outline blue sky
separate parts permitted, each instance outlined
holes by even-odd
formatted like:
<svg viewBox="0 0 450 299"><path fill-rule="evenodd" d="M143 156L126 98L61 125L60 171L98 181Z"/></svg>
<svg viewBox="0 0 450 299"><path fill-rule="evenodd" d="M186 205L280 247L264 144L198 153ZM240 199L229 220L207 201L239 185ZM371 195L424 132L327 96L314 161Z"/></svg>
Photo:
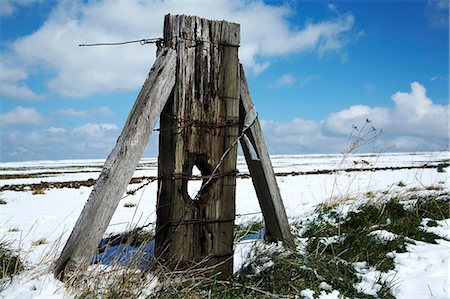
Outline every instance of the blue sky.
<svg viewBox="0 0 450 299"><path fill-rule="evenodd" d="M148 71L155 59L154 45L141 46L137 44L115 47L79 48L79 43L121 41L162 36L163 16L168 13L184 13L208 18L230 20L241 24L240 60L244 65L269 149L272 154L299 153L338 153L347 150L350 135L361 134L368 140L372 135L371 126L383 131L374 142L365 145L361 151L416 151L448 149L449 139L449 46L448 1L243 1L79 1L7 0L0 3L1 31L0 54L0 95L1 161L13 161L45 159L105 158L112 149ZM144 156L157 156L156 134L151 140ZM372 122L364 127L367 118Z"/></svg>

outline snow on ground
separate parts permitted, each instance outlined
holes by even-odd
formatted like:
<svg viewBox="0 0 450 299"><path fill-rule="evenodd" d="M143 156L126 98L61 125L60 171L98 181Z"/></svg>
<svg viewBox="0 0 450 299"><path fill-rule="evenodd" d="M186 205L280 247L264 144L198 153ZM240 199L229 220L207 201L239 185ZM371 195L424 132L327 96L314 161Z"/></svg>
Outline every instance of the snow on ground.
<svg viewBox="0 0 450 299"><path fill-rule="evenodd" d="M395 254L396 272L393 283L398 288L394 288L394 294L398 299L427 298L450 298L450 279L449 281L450 262L449 258L450 252L450 242L443 240L437 240L437 244L433 244L418 242L414 245L408 244L407 247L408 252Z"/></svg>
<svg viewBox="0 0 450 299"><path fill-rule="evenodd" d="M93 187L82 187L78 189L69 188L45 190L45 194L33 195L31 191L23 192L3 191L0 196L7 203L0 206L0 232L2 240L11 240L15 248L19 248L29 265L41 264L46 252L51 251L54 256L61 250L71 231ZM318 204L343 197L347 198L363 194L376 193L388 190L401 193L412 188L423 189L431 185L450 190L449 172L439 172L435 168L411 169L346 172L276 177L289 219L310 215ZM426 244L410 245L411 253L396 254L395 259L398 263L396 280L398 298L405 298L413 294L418 299L432 296L449 296L448 261L449 243L443 241L436 245ZM342 155L317 155L273 156L272 161L275 172L310 171L321 169L334 169L401 166L418 166L431 163L436 165L450 158L450 152L439 153L375 154L353 155L344 159ZM25 178L0 180L0 186L11 184L36 183L43 181L72 181L98 177L102 160L67 160L65 161L43 161L0 163L0 174L23 174L50 171L68 171L72 172L41 178ZM152 182L133 195L125 196L121 201L105 234L119 232L155 221L157 182ZM251 179L237 179L236 199L237 223L241 223L253 218L261 218L260 209ZM139 169L135 172L134 177L144 176L155 176L157 172L156 159L142 159ZM235 269L241 267L253 244L236 247ZM49 277L40 275L40 279L51 284L39 289L40 294L51 294L58 284ZM201 186L201 181L190 181L188 187L191 195L196 193ZM240 157L238 161L238 168L241 173L248 173L244 158ZM330 298L340 295L333 291L324 290L317 296ZM10 286L2 295L14 294L14 286ZM128 190L134 190L146 182L129 185ZM135 205L134 207L124 207L125 203ZM43 241L44 245L37 245L39 240ZM96 172L74 172L87 170ZM414 292L420 285L421 291ZM305 291L305 298L310 293Z"/></svg>
<svg viewBox="0 0 450 299"><path fill-rule="evenodd" d="M30 271L26 271L15 277L14 281L0 294L1 298L37 298L35 299L59 298L63 299L68 298L74 298L76 294L72 293L65 288L63 283L53 277L52 273L49 272L49 265L44 266L38 266Z"/></svg>
<svg viewBox="0 0 450 299"><path fill-rule="evenodd" d="M450 298L450 241L444 240L437 240L437 244L433 244L421 242L416 242L416 244L408 244L407 247L408 252L402 253L394 253L396 265L394 283L397 287L394 289L396 297L400 299L425 298ZM437 221L438 226L434 227L422 226L425 230L450 239L450 219Z"/></svg>

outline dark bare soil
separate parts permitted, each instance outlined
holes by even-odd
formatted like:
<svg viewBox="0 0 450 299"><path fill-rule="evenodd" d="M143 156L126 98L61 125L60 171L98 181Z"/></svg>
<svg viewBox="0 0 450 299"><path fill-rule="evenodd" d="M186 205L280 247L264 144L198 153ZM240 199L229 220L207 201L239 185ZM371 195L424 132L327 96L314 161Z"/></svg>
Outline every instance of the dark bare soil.
<svg viewBox="0 0 450 299"><path fill-rule="evenodd" d="M417 169L434 168L441 172L450 165L449 161L448 162L438 163L413 166L378 167L359 167L340 169L327 169L306 171L279 172L274 175L281 177L307 175L334 174L340 172L349 172L382 171L408 169ZM43 181L39 183L17 184L4 185L0 187L0 191L29 191L50 189L90 187L94 185L96 181L95 179L89 179L87 180L60 182L47 182ZM64 172L44 172L40 173L28 174L0 175L0 179L36 178L41 177L64 174ZM138 184L144 182L153 182L159 178L155 176L142 176L132 178L129 184ZM237 178L246 179L250 178L250 174L246 173L236 173ZM204 178L200 176L191 176L188 180L201 180ZM85 172L95 172L93 171L82 171Z"/></svg>

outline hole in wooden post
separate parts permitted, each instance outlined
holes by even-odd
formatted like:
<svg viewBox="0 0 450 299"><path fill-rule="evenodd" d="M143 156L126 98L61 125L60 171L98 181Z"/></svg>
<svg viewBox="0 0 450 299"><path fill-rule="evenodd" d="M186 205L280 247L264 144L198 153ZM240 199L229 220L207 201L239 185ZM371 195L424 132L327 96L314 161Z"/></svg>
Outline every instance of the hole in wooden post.
<svg viewBox="0 0 450 299"><path fill-rule="evenodd" d="M202 182L199 180L191 180L193 181L188 181L187 186L187 192L190 198L193 200L199 191L202 185ZM199 176L202 175L201 172L195 164L192 169L192 171L191 175L195 176Z"/></svg>
<svg viewBox="0 0 450 299"><path fill-rule="evenodd" d="M216 180L209 180L209 176L211 175L212 171L212 167L208 164L206 155L196 155L190 159L185 168L185 173L191 178L184 178L182 184L182 192L184 196L185 200L195 201L201 201L202 197L213 184ZM197 179L200 175L201 180ZM209 181L208 185L205 184Z"/></svg>

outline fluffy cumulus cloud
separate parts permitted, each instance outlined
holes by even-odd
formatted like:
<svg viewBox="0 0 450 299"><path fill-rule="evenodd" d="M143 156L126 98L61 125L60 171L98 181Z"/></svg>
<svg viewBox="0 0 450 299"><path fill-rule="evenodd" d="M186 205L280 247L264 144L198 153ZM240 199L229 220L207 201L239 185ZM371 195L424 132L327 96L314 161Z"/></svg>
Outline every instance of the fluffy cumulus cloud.
<svg viewBox="0 0 450 299"><path fill-rule="evenodd" d="M45 0L3 0L1 1L0 2L0 16L9 16L14 14L18 9L19 8L25 6L30 5L36 2L41 2Z"/></svg>
<svg viewBox="0 0 450 299"><path fill-rule="evenodd" d="M0 54L0 69L2 70L0 74L0 96L6 99L11 99L25 101L34 101L43 99L42 96L37 94L30 89L25 82L28 77L28 73L25 68L18 65L3 63L8 59L4 56Z"/></svg>
<svg viewBox="0 0 450 299"><path fill-rule="evenodd" d="M273 87L280 87L288 85L292 85L295 81L295 79L293 75L291 74L283 74L282 76L277 79L275 83L270 86Z"/></svg>
<svg viewBox="0 0 450 299"><path fill-rule="evenodd" d="M448 148L449 140L449 106L436 104L427 96L425 87L417 82L412 82L409 92L397 92L390 97L394 104L392 108L382 107L371 107L363 105L356 105L329 115L325 120L319 122L306 120L298 118L286 123L270 121L262 121L262 125L272 153L327 152L341 152L346 150L355 137L365 138L362 143L367 142L371 144L365 144L365 150L371 151L378 150L408 151L423 150L440 150ZM371 143L374 137L378 138L376 143Z"/></svg>
<svg viewBox="0 0 450 299"><path fill-rule="evenodd" d="M72 108L66 109L60 109L53 112L53 115L65 116L66 117L87 118L109 117L113 116L114 114L109 107L103 106L104 107L90 109L86 110L77 110Z"/></svg>
<svg viewBox="0 0 450 299"><path fill-rule="evenodd" d="M17 129L13 130L0 132L0 136L2 141L2 160L6 161L13 160L59 159L70 158L105 158L112 149L120 133L119 128L113 124L99 124L89 123L69 130L64 128L52 126L30 131Z"/></svg>
<svg viewBox="0 0 450 299"><path fill-rule="evenodd" d="M61 1L43 25L33 34L20 38L12 43L10 51L14 61L18 61L27 67L39 68L56 75L49 79L48 86L51 91L63 96L77 98L87 97L97 93L103 93L139 88L155 58L155 49L149 46L130 45L118 47L77 47L79 43L122 41L162 35L163 18L166 13L195 15L215 19L227 19L241 24L241 37L240 58L244 65L255 74L263 71L270 66L270 57L294 53L309 52L322 56L329 52L339 51L349 42L355 18L349 13L337 14L329 19L308 23L300 28L292 28L287 20L291 13L288 6L275 6L259 1L229 1L191 2L185 5L176 1L150 1L91 1L87 2ZM5 67L23 80L26 75L11 65ZM4 93L20 94L11 87L5 87ZM19 78L14 81L17 90ZM4 6L12 5L8 0ZM27 87L22 83L22 89ZM31 94L25 96L33 98Z"/></svg>
<svg viewBox="0 0 450 299"><path fill-rule="evenodd" d="M283 122L271 120L261 120L265 139L271 154L294 153L333 153L344 152L352 148L353 142L357 141L361 151L404 151L443 150L449 146L449 106L435 104L427 95L425 87L417 82L412 82L408 92L398 91L391 96L393 107L373 107L362 105L356 105L331 114L322 121L309 120L298 117L289 122ZM0 123L9 130L0 130L0 135L2 142L2 160L52 159L75 158L106 158L114 146L121 129L117 125L110 123L87 123L70 129L51 124L43 120L46 118L33 108L19 107L0 116ZM145 153L146 156L157 154L157 133L155 132ZM63 112L74 117L79 117L80 111L72 110Z"/></svg>
<svg viewBox="0 0 450 299"><path fill-rule="evenodd" d="M24 108L19 106L11 111L0 115L0 127L16 127L32 125L40 125L43 121L43 117L37 112L35 108Z"/></svg>

